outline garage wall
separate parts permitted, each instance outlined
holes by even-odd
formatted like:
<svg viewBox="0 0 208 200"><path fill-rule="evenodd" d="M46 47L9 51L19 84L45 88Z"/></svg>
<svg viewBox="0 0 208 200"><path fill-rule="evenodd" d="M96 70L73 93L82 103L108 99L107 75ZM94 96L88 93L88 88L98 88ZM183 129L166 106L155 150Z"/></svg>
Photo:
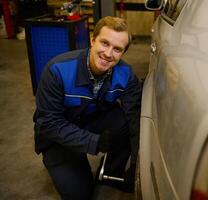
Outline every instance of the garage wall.
<svg viewBox="0 0 208 200"><path fill-rule="evenodd" d="M144 36L148 36L150 35L150 31L154 21L154 12L150 11L123 11L125 12L116 11L116 15L120 17L124 17L127 21L130 27L130 29L133 35ZM144 3L144 0L125 0L122 2L127 3ZM116 2L120 2L122 1L116 0Z"/></svg>

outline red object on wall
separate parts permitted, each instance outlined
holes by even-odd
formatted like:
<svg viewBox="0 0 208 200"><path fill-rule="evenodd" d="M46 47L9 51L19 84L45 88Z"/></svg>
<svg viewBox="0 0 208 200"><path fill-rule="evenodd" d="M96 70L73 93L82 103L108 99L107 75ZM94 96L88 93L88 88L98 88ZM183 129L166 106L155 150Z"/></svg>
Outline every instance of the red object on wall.
<svg viewBox="0 0 208 200"><path fill-rule="evenodd" d="M206 193L199 190L193 189L195 190L192 190L191 200L208 200L208 194L206 194Z"/></svg>
<svg viewBox="0 0 208 200"><path fill-rule="evenodd" d="M6 28L7 36L8 38L12 38L14 35L13 28L13 24L11 18L9 6L9 1L7 0L0 0L0 3L3 9L3 15Z"/></svg>

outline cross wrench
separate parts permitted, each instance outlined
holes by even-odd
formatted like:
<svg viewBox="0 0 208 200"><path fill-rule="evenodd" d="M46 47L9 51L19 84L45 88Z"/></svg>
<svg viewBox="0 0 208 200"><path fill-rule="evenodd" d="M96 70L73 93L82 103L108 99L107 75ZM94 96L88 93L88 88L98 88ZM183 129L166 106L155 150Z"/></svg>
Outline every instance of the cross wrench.
<svg viewBox="0 0 208 200"><path fill-rule="evenodd" d="M117 181L124 182L124 180L125 179L116 177L105 175L104 173L104 169L107 157L107 152L106 154L105 152L104 157L103 163L99 174L99 180L102 181L103 179L108 180L113 180Z"/></svg>

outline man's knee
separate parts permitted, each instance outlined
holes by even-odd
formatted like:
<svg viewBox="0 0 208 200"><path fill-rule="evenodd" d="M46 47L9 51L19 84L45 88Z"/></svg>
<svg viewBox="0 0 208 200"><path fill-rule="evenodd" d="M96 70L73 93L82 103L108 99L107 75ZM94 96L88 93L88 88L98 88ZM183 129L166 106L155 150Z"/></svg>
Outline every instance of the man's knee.
<svg viewBox="0 0 208 200"><path fill-rule="evenodd" d="M58 145L55 145L43 153L43 160L44 164L48 171L51 177L57 191L60 195L62 199L73 200L89 200L93 189L94 182L93 177L90 166L87 159L86 155L66 149L63 148ZM79 191L82 190L82 192Z"/></svg>
<svg viewBox="0 0 208 200"><path fill-rule="evenodd" d="M90 200L90 198L92 194L94 182L92 174L90 172L76 171L72 170L67 164L59 164L61 165L54 166L50 168L48 168L49 173L52 179L56 189L60 195L62 199L71 200Z"/></svg>

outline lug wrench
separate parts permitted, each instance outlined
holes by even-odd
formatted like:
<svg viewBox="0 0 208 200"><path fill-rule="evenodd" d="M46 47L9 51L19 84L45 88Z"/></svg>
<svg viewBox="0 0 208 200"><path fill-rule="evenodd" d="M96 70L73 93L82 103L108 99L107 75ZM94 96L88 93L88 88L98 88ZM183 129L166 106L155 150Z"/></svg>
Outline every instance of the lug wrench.
<svg viewBox="0 0 208 200"><path fill-rule="evenodd" d="M103 163L99 174L99 180L102 181L103 179L108 180L112 180L117 181L124 182L124 180L125 179L116 177L105 175L104 173L104 169L107 157L107 152L106 154L105 152L104 157Z"/></svg>

